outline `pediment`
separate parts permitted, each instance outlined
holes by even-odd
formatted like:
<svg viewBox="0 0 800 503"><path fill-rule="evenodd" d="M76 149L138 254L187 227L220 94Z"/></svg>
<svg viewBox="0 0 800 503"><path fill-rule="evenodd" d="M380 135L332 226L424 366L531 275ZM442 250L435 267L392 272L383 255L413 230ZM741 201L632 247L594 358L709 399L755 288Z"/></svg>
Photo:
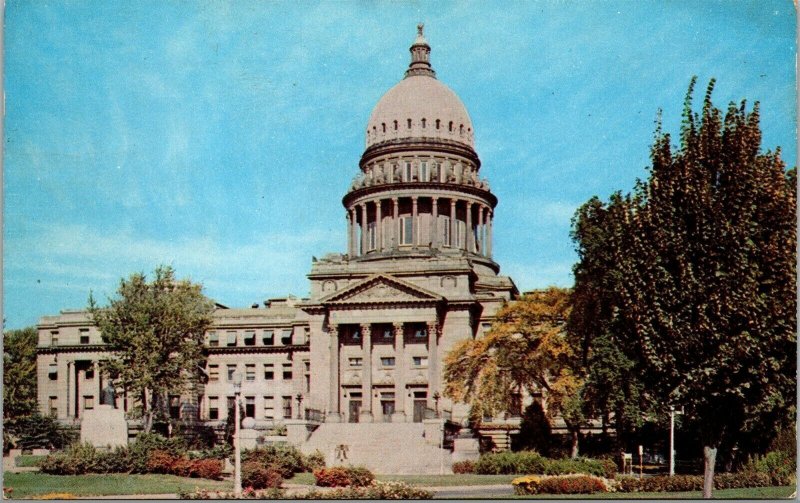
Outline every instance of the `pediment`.
<svg viewBox="0 0 800 503"><path fill-rule="evenodd" d="M442 296L402 280L385 275L374 275L343 290L334 293L320 300L324 304L352 304L375 303L432 302L441 300Z"/></svg>

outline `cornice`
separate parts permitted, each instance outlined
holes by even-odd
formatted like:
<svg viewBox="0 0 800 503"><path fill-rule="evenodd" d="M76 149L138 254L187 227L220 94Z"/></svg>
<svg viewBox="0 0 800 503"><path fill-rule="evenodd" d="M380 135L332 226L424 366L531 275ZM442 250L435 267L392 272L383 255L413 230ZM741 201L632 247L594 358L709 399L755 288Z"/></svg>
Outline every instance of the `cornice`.
<svg viewBox="0 0 800 503"><path fill-rule="evenodd" d="M66 353L87 352L111 352L112 350L109 345L101 344L89 344L87 345L68 345L46 346L41 346L36 348L36 354L42 354Z"/></svg>
<svg viewBox="0 0 800 503"><path fill-rule="evenodd" d="M269 354L289 352L298 352L309 351L309 344L293 344L295 345L271 346L235 346L205 347L204 349L208 355L223 354L248 354L265 353Z"/></svg>
<svg viewBox="0 0 800 503"><path fill-rule="evenodd" d="M360 169L364 167L366 163L375 158L384 155L389 155L397 153L410 152L422 150L440 152L446 154L450 154L459 155L468 159L474 163L479 170L481 163L479 157L473 148L463 143L451 140L420 137L415 138L400 138L387 140L370 146L363 153L359 163Z"/></svg>
<svg viewBox="0 0 800 503"><path fill-rule="evenodd" d="M469 185L441 182L418 182L395 182L378 184L353 190L347 193L342 200L343 205L348 209L358 198L369 196L383 192L391 193L406 190L413 192L416 197L434 197L438 191L443 194L438 197L446 198L446 193L458 193L485 200L493 210L497 205L498 201L497 197L490 191ZM412 197L404 195L389 195L389 197Z"/></svg>

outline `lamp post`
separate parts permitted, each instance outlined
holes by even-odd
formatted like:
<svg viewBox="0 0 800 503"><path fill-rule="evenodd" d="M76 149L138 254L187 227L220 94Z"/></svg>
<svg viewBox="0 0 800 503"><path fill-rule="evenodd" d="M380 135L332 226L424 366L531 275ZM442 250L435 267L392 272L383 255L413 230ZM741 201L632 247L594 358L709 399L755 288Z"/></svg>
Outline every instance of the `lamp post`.
<svg viewBox="0 0 800 503"><path fill-rule="evenodd" d="M683 408L681 411L676 411L674 406L670 406L670 456L669 475L672 476L674 475L675 465L675 454L674 439L674 435L675 413L680 414L683 412Z"/></svg>
<svg viewBox="0 0 800 503"><path fill-rule="evenodd" d="M242 378L241 373L237 370L232 375L232 379L235 398L234 407L235 410L234 415L235 424L234 441L235 456L234 467L234 493L236 498L240 498L242 493L241 466L240 424L240 398Z"/></svg>
<svg viewBox="0 0 800 503"><path fill-rule="evenodd" d="M434 400L436 417L438 418L440 414L439 413L439 403L440 395L438 391L435 391L432 397Z"/></svg>
<svg viewBox="0 0 800 503"><path fill-rule="evenodd" d="M297 408L297 419L303 419L302 414L302 410L301 406L303 399L303 397L301 393L296 394Z"/></svg>

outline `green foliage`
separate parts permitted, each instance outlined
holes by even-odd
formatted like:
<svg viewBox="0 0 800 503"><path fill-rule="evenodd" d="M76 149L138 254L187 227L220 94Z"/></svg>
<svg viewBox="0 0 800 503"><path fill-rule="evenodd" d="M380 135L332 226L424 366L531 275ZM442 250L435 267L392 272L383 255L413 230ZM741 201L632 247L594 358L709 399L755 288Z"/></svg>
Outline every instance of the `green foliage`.
<svg viewBox="0 0 800 503"><path fill-rule="evenodd" d="M743 469L743 473L757 473L764 474L770 477L773 485L787 485L796 476L796 460L789 454L784 451L772 451L762 456L757 456L751 460Z"/></svg>
<svg viewBox="0 0 800 503"><path fill-rule="evenodd" d="M242 464L242 487L255 489L276 488L280 488L284 480L279 470L272 466L265 466L256 461L249 461Z"/></svg>
<svg viewBox="0 0 800 503"><path fill-rule="evenodd" d="M535 451L530 451L510 452L506 451L492 454L487 454L480 457L475 463L475 473L480 474L526 474L543 473L548 460Z"/></svg>
<svg viewBox="0 0 800 503"><path fill-rule="evenodd" d="M543 410L540 402L534 401L524 410L520 427L520 431L515 446L515 450L533 450L548 456L551 445L551 430L550 423Z"/></svg>
<svg viewBox="0 0 800 503"><path fill-rule="evenodd" d="M625 476L618 479L615 485L617 492L675 492L698 491L703 488L703 477L698 475L683 475L667 476L660 475L643 478ZM738 473L723 473L714 475L714 489L730 489L743 488L766 487L773 485L780 485L767 474L749 471ZM788 485L790 481L783 481L782 484Z"/></svg>
<svg viewBox="0 0 800 503"><path fill-rule="evenodd" d="M675 149L659 124L652 149L649 180L638 183L632 196L615 195L607 208L595 201L575 218L574 232L582 262L576 267L576 288L585 298L574 301L575 333L590 342L587 363L607 370L627 361L625 375L634 376L641 389L624 390L623 403L635 403L637 390L662 407L671 404L683 406L687 415L698 427L707 458L706 476L710 485L717 447L729 448L745 435L783 423L792 415L796 388L796 218L795 173L786 171L778 151L761 153L758 104L748 113L745 102L730 105L724 114L710 102L714 81L709 84L700 115L692 111L693 79L686 97L679 147ZM591 344L603 336L619 348L619 356L607 351L604 361L592 360ZM589 377L589 388L613 390L621 375L608 372ZM601 409L620 399L604 391L594 400Z"/></svg>
<svg viewBox="0 0 800 503"><path fill-rule="evenodd" d="M343 487L347 486L360 487L365 487L370 485L374 481L374 476L371 471L364 467L340 466L334 466L336 467L318 469L313 472L317 486L324 487Z"/></svg>
<svg viewBox="0 0 800 503"><path fill-rule="evenodd" d="M22 449L32 449L36 448L57 449L63 448L76 440L77 435L74 430L64 428L52 417L39 415L38 412L30 415L4 419L3 425L4 433L4 450L8 447L14 447Z"/></svg>
<svg viewBox="0 0 800 503"><path fill-rule="evenodd" d="M315 450L315 452L308 455L303 455L303 472L312 472L315 470L323 468L326 466L324 454L318 450Z"/></svg>
<svg viewBox="0 0 800 503"><path fill-rule="evenodd" d="M3 419L32 415L37 411L36 398L37 394L36 369L36 348L38 341L38 335L35 327L28 327L23 329L4 332L3 337Z"/></svg>
<svg viewBox="0 0 800 503"><path fill-rule="evenodd" d="M390 499L394 500L403 499L433 499L433 493L429 491L412 486L403 482L391 481L384 482L375 480L368 487L358 487L352 486L341 488L337 488L331 491L322 491L314 490L292 496L297 499L321 499L325 500L334 499L369 499L373 500Z"/></svg>
<svg viewBox="0 0 800 503"><path fill-rule="evenodd" d="M198 451L193 451L189 453L189 457L199 459L221 459L219 460L230 459L233 455L234 451L233 447L227 444L214 445L212 448Z"/></svg>
<svg viewBox="0 0 800 503"><path fill-rule="evenodd" d="M99 307L91 296L88 309L104 340L115 350L113 358L104 361L103 368L123 388L135 397L141 397L146 432L151 430L155 417L166 417L167 394L178 394L184 390L192 378L197 379L198 368L203 360L202 348L205 331L210 326L214 304L202 294L202 287L187 280L177 280L171 267L161 267L155 269L153 281L148 281L144 274L138 273L120 281L116 297L110 298L108 307Z"/></svg>
<svg viewBox="0 0 800 503"><path fill-rule="evenodd" d="M302 453L298 449L293 446L283 446L270 445L250 450L246 450L242 452L242 462L254 461L262 466L271 466L278 470L284 479L290 478L296 473L304 471L305 465Z"/></svg>
<svg viewBox="0 0 800 503"><path fill-rule="evenodd" d="M572 475L570 476L531 476L521 477L513 480L512 483L516 494L520 495L543 494L589 494L601 492L608 492L609 488L606 482L599 477L583 475Z"/></svg>

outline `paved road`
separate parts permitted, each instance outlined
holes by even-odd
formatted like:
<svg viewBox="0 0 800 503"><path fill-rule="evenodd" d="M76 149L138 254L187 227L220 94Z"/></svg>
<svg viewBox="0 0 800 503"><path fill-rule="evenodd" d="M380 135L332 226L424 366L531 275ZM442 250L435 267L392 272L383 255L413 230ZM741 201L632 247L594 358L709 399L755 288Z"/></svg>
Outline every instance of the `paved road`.
<svg viewBox="0 0 800 503"><path fill-rule="evenodd" d="M434 493L434 498L447 498L451 499L474 498L490 498L511 496L514 494L513 489L510 484L497 484L493 485L458 486L446 487L424 487Z"/></svg>

